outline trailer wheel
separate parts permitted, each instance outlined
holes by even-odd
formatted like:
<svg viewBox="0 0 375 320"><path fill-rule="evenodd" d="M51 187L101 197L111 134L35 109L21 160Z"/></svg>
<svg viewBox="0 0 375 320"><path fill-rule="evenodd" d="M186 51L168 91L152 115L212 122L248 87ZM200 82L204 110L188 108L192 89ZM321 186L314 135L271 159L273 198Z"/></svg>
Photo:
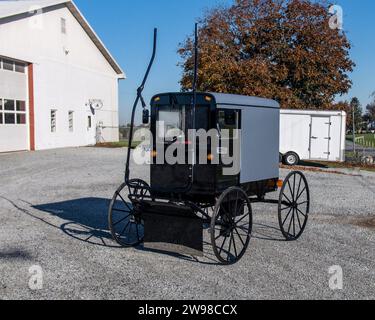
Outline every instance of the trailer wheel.
<svg viewBox="0 0 375 320"><path fill-rule="evenodd" d="M118 244L124 247L133 247L142 243L144 238L144 223L140 214L141 213L137 213L130 201L125 200L129 199L129 195L136 196L138 200L150 195L148 188L149 187L147 183L141 180L131 180L129 186L125 183L121 185L115 193L110 204L108 217L110 230L113 238ZM126 190L128 190L128 194L126 194Z"/></svg>
<svg viewBox="0 0 375 320"><path fill-rule="evenodd" d="M283 235L287 241L293 241L299 239L306 227L308 221L310 206L310 195L309 186L306 178L302 172L291 172L285 180L280 193L278 216L280 228Z"/></svg>
<svg viewBox="0 0 375 320"><path fill-rule="evenodd" d="M292 166L298 165L298 164L300 161L300 159L298 155L294 152L288 152L288 153L284 155L283 161L285 165Z"/></svg>
<svg viewBox="0 0 375 320"><path fill-rule="evenodd" d="M242 258L246 251L250 241L252 230L252 213L251 204L247 195L241 188L233 187L226 190L217 201L211 223L211 241L215 255L220 262L227 265L236 263Z"/></svg>

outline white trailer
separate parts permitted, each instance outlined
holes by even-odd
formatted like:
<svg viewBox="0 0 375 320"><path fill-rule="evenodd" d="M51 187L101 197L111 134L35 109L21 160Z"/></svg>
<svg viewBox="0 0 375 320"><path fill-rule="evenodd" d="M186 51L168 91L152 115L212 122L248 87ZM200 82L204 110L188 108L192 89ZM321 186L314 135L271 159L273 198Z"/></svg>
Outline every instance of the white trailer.
<svg viewBox="0 0 375 320"><path fill-rule="evenodd" d="M291 165L297 165L302 160L337 162L345 162L346 127L347 114L343 111L321 111L299 110L285 110L281 110L280 125L280 155L284 164Z"/></svg>

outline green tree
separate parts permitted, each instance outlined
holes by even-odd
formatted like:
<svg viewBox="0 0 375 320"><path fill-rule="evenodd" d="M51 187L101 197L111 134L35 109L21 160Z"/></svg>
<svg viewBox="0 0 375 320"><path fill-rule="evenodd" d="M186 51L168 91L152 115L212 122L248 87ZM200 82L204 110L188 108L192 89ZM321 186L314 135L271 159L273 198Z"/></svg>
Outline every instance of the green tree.
<svg viewBox="0 0 375 320"><path fill-rule="evenodd" d="M353 70L354 64L349 55L351 46L344 32L330 28L329 23L330 15L325 1L291 0L235 0L234 5L227 7L218 7L211 10L201 19L199 36L200 44L198 90L260 96L278 100L283 108L296 108L323 109L332 108L336 96L347 93L352 84L347 74ZM179 49L182 60L183 75L181 81L182 90L189 90L192 86L194 61L193 38L189 36Z"/></svg>
<svg viewBox="0 0 375 320"><path fill-rule="evenodd" d="M367 110L366 117L369 121L370 122L375 122L375 92L372 94L373 100L370 104L368 104L366 108Z"/></svg>
<svg viewBox="0 0 375 320"><path fill-rule="evenodd" d="M357 130L362 129L363 117L363 111L359 100L357 97L353 97L350 103L350 111L348 114L348 118L350 119L349 124L349 129L352 130L353 126L353 114L354 116L354 120L356 131L359 131Z"/></svg>

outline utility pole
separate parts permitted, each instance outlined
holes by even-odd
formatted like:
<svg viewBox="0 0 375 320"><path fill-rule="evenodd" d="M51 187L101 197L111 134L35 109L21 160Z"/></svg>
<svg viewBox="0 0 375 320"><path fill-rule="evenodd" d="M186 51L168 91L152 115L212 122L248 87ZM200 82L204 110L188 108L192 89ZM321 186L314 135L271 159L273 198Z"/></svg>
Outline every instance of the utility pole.
<svg viewBox="0 0 375 320"><path fill-rule="evenodd" d="M352 118L353 126L353 146L354 154L356 154L356 133L355 128L356 130L355 121L355 108L354 103L352 107L353 115L353 120Z"/></svg>

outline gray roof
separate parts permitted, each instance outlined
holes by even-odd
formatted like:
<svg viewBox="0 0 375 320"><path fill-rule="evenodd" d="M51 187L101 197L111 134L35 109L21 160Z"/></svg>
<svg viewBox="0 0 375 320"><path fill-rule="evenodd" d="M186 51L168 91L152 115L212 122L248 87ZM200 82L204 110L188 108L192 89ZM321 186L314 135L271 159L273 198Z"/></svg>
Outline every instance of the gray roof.
<svg viewBox="0 0 375 320"><path fill-rule="evenodd" d="M256 97L240 95L231 94L215 93L209 93L214 96L217 104L220 105L250 106L259 107L280 108L280 107L279 103L274 100Z"/></svg>
<svg viewBox="0 0 375 320"><path fill-rule="evenodd" d="M2 0L0 2L0 19L5 18L11 17L23 14L35 9L36 8L41 8L39 9L47 8L59 5L65 4L70 11L77 20L93 42L120 78L125 78L125 74L119 65L112 56L108 50L79 10L72 0L20 0L16 1Z"/></svg>

